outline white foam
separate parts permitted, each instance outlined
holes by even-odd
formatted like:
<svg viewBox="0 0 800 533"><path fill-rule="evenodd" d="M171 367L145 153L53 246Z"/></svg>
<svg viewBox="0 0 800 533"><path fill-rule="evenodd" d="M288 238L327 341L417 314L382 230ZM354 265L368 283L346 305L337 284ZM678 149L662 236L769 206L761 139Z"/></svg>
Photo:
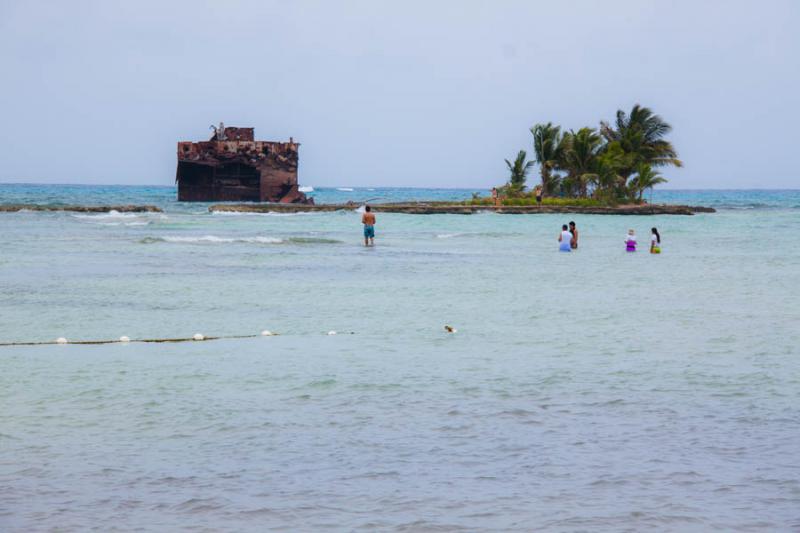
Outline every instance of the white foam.
<svg viewBox="0 0 800 533"><path fill-rule="evenodd" d="M271 211L267 212L249 212L227 211L213 211L211 215L220 216L262 216L279 217L296 216L315 215L324 214L321 212L295 212L291 213L275 212Z"/></svg>
<svg viewBox="0 0 800 533"><path fill-rule="evenodd" d="M209 235L203 236L169 236L159 238L165 242L182 243L247 243L270 244L280 244L285 241L279 238L258 236L252 237L229 238Z"/></svg>
<svg viewBox="0 0 800 533"><path fill-rule="evenodd" d="M347 192L353 192L354 190L353 188L345 187L340 187L342 188L337 188L338 191Z"/></svg>
<svg viewBox="0 0 800 533"><path fill-rule="evenodd" d="M314 187L312 186L300 186L298 189L298 191L306 193L309 192L314 192Z"/></svg>
<svg viewBox="0 0 800 533"><path fill-rule="evenodd" d="M464 235L464 233L450 233L448 234L438 234L437 233L436 238L445 239L457 237Z"/></svg>
<svg viewBox="0 0 800 533"><path fill-rule="evenodd" d="M124 222L126 223L118 222L100 222L92 223L93 225L104 226L108 226L113 227L122 225L127 226L145 226L151 223L148 221L142 221L140 222Z"/></svg>
<svg viewBox="0 0 800 533"><path fill-rule="evenodd" d="M87 219L97 219L120 218L137 218L140 214L135 213L121 212L115 210L110 211L105 213L77 214L70 215L76 218Z"/></svg>

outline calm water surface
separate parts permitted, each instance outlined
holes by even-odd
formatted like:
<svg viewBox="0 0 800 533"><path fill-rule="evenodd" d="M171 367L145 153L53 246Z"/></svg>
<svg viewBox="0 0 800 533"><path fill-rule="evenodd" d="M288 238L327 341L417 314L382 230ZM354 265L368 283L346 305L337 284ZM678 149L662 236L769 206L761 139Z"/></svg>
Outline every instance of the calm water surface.
<svg viewBox="0 0 800 533"><path fill-rule="evenodd" d="M203 204L178 204L172 188L0 186L0 203L154 203L166 208L165 214L0 213L0 342L96 339L256 334L268 328L281 336L175 344L0 347L0 529L6 531L76 530L481 531L524 530L797 531L800 527L800 303L800 194L796 191L664 191L660 200L717 205L719 213L685 217L434 215L379 214L375 249L362 248L358 214L348 212L300 215L211 215ZM314 191L328 201L468 197L471 191L333 189ZM664 254L625 254L623 237L631 226L645 242L653 225L661 230ZM555 240L561 224L575 218L582 235L579 252L560 255ZM453 336L443 332L445 323L459 329Z"/></svg>

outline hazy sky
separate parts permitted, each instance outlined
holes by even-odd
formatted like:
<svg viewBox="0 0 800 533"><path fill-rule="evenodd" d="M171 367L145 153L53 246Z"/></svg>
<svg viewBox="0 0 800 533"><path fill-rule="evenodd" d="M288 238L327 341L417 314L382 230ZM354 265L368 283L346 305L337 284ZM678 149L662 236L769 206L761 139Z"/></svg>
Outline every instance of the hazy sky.
<svg viewBox="0 0 800 533"><path fill-rule="evenodd" d="M638 103L649 106L674 126L672 137L686 168L665 170L672 188L800 187L800 176L792 155L800 143L800 2L794 0L734 1L427 1L79 2L0 1L0 100L4 125L0 130L0 181L141 184L173 184L178 140L207 140L211 123L255 127L258 139L279 140L291 136L300 141L300 183L306 185L485 187L506 181L504 158L512 158L520 148L532 154L530 128L535 122L552 121L572 129L612 119L616 110Z"/></svg>

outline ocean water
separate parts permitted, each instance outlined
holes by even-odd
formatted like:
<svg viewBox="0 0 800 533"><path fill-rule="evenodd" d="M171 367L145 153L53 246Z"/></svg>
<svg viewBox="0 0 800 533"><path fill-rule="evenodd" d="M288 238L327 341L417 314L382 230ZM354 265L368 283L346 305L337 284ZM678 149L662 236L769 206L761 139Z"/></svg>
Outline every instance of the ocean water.
<svg viewBox="0 0 800 533"><path fill-rule="evenodd" d="M800 191L656 191L654 201L714 205L719 212L694 216L426 215L379 214L375 248L363 248L359 215L349 211L307 214L209 214L206 205L176 203L174 187L0 186L0 203L157 204L164 214L0 213L0 342L105 339L253 335L267 328L279 336L167 344L0 346L0 530L459 531L798 531L800 522ZM375 189L315 190L319 202L468 198L472 190ZM582 234L577 253L557 253L559 225L575 219ZM626 255L622 238L630 227L636 230L645 250ZM661 231L663 254L654 257L645 251L651 226Z"/></svg>

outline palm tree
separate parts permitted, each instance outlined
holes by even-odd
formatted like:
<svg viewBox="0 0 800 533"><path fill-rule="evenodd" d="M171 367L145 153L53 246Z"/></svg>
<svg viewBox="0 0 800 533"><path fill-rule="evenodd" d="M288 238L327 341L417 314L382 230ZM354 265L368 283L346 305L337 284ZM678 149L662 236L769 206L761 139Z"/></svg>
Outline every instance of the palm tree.
<svg viewBox="0 0 800 533"><path fill-rule="evenodd" d="M601 122L601 132L608 142L618 142L625 153L631 155L630 161L623 168L619 168L620 184L621 188L625 186L629 177L634 173L640 164L646 164L655 167L671 165L678 167L683 166L672 144L664 138L672 129L670 125L648 108L635 104L628 116L623 110L617 110L615 127L610 126L607 122Z"/></svg>
<svg viewBox="0 0 800 533"><path fill-rule="evenodd" d="M616 201L627 194L627 187L620 187L621 178L620 177L620 170L629 166L630 155L626 154L618 142L614 141L606 144L597 157L597 172L588 176L590 182L595 184L596 188L594 193L596 197L603 198L608 201Z"/></svg>
<svg viewBox="0 0 800 533"><path fill-rule="evenodd" d="M525 150L520 150L518 153L516 158L513 163L506 159L505 162L510 172L510 177L507 185L510 193L521 193L524 189L527 175L531 167L535 164L534 161L526 161L527 154Z"/></svg>
<svg viewBox="0 0 800 533"><path fill-rule="evenodd" d="M589 128L583 128L576 132L572 130L564 135L562 144L563 148L558 166L568 172L566 180L571 192L583 197L587 196L588 185L598 173L598 163L597 158L603 147L603 140L596 130Z"/></svg>
<svg viewBox="0 0 800 533"><path fill-rule="evenodd" d="M563 150L563 139L560 132L560 127L549 122L546 124L537 124L530 129L533 136L533 142L536 160L540 167L542 190L543 195L552 194L555 190L557 183L557 179L553 176L552 172L557 166Z"/></svg>
<svg viewBox="0 0 800 533"><path fill-rule="evenodd" d="M630 187L632 194L637 194L637 200L641 203L645 190L651 189L656 185L668 182L657 171L653 170L651 166L642 162L637 168L637 176L631 180Z"/></svg>

